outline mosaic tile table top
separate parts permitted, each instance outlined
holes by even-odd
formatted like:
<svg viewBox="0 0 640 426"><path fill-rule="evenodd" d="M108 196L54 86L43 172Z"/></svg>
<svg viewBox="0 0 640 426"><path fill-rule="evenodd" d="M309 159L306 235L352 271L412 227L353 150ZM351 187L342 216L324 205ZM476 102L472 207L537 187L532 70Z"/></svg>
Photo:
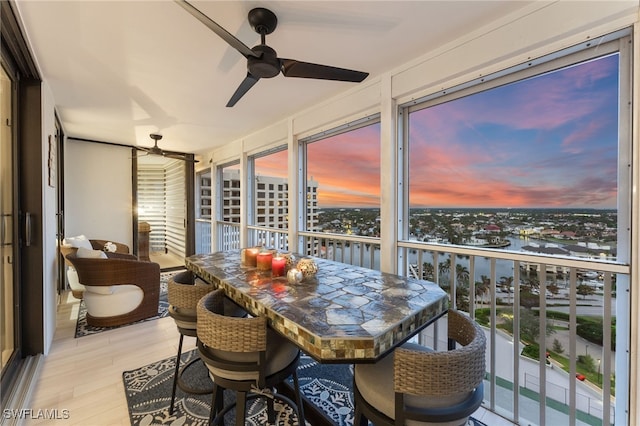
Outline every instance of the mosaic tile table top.
<svg viewBox="0 0 640 426"><path fill-rule="evenodd" d="M239 250L192 256L186 259L186 266L204 280L224 288L226 294L253 315L266 315L272 327L293 341L304 351L320 362L357 362L374 361L446 312L448 305L447 294L434 283L399 276L314 257L319 269L315 277L298 284L289 284L285 277L272 278L270 273L259 272L254 268L241 265Z"/></svg>

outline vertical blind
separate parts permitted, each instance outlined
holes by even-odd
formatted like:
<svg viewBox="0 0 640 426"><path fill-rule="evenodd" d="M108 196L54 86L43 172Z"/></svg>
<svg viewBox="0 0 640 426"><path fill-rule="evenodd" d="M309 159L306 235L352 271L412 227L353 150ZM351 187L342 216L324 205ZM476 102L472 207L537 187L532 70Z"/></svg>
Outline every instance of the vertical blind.
<svg viewBox="0 0 640 426"><path fill-rule="evenodd" d="M185 251L185 236L186 206L184 162L176 160L163 164L149 164L139 163L138 170L138 214L140 222L148 222L151 228L150 239L150 252L172 253L183 258Z"/></svg>

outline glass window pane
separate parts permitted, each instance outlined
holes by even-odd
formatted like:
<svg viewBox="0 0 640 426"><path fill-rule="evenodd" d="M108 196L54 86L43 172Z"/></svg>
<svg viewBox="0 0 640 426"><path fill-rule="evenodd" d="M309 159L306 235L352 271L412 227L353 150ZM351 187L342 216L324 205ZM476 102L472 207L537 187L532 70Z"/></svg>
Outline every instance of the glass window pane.
<svg viewBox="0 0 640 426"><path fill-rule="evenodd" d="M228 205L239 206L240 204L240 171L238 162L230 165L223 166L219 168L220 176L223 189L224 188L235 188L231 191L224 191L222 195L222 204L226 206ZM239 208L237 209L223 208L221 214L223 215L218 219L224 222L235 223L240 223L240 215Z"/></svg>
<svg viewBox="0 0 640 426"><path fill-rule="evenodd" d="M256 195L256 200L262 207L266 203L270 206L274 206L274 201L266 201L278 199L277 204L286 207L273 217L273 209L255 209L254 224L273 228L288 229L288 210L285 205L281 200L285 195L288 176L288 151L285 149L265 155L253 158L254 175L256 182L254 192Z"/></svg>
<svg viewBox="0 0 640 426"><path fill-rule="evenodd" d="M380 195L380 124L377 123L322 139L308 144L306 148L307 158L307 230L316 231L379 237Z"/></svg>
<svg viewBox="0 0 640 426"><path fill-rule="evenodd" d="M615 259L617 245L618 151L618 58L617 53L411 112L409 116L409 173L410 239L542 253Z"/></svg>

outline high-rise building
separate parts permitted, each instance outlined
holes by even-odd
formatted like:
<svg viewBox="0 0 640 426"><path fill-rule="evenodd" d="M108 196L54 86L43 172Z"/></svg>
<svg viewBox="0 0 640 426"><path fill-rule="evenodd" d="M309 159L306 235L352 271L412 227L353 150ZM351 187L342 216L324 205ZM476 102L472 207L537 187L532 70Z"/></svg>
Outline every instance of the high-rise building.
<svg viewBox="0 0 640 426"><path fill-rule="evenodd" d="M278 229L287 229L289 220L289 206L288 183L286 178L258 175L255 180L254 196L253 209L249 214L254 219L249 222L255 225ZM240 206L241 192L239 170L227 170L223 172L221 209L223 222L240 223ZM307 204L306 209L307 219L306 230L315 230L318 223L318 208L317 195L318 183L311 178L307 183ZM210 173L200 175L199 188L200 199L198 203L200 210L200 218L209 220L212 216L211 208L212 204L211 195L211 182Z"/></svg>

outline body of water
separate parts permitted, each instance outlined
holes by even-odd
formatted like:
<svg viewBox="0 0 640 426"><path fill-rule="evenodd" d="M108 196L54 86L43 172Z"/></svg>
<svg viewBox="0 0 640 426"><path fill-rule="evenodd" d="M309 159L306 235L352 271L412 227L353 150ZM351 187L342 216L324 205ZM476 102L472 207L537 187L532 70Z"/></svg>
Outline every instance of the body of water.
<svg viewBox="0 0 640 426"><path fill-rule="evenodd" d="M373 257L373 264L371 264L371 252L372 248L369 246L361 246L352 243L353 247L337 247L333 249L335 259L347 263L351 263L352 255L357 261L352 264L359 264L359 259L364 258L364 263L362 266L380 270L380 251L375 247ZM513 251L520 252L524 246L532 244L545 245L545 241L528 238L510 237L506 237L511 244L503 249L505 251ZM474 281L479 281L482 275L490 277L490 259L478 256L475 259ZM506 277L513 276L513 262L504 260L496 260L496 278L498 281L502 277ZM470 259L457 257L454 263L462 265L470 270ZM409 263L413 264L417 264L418 258L418 251L411 250L409 253ZM423 262L434 263L430 253L423 253ZM448 256L439 255L438 262L440 263L446 260ZM364 254L360 254L360 250L364 250ZM451 270L456 270L454 265ZM447 250L445 246L442 250ZM331 252L329 256L331 259Z"/></svg>

